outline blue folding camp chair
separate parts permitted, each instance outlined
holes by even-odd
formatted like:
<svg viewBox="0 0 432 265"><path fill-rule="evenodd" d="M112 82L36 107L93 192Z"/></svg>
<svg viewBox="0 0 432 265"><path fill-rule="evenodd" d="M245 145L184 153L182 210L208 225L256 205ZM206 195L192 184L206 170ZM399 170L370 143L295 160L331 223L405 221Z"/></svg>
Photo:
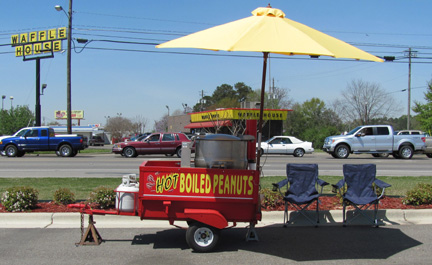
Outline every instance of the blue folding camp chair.
<svg viewBox="0 0 432 265"><path fill-rule="evenodd" d="M332 186L337 189L337 190L343 199L343 224L345 227L347 223L346 216L346 205L353 205L355 209L353 217L350 222L359 216L358 212L375 225L375 227L378 227L377 217L379 201L383 196L386 188L392 186L376 178L376 164L343 164L343 172L344 178L335 185ZM371 207L374 206L373 219L364 212ZM377 193L377 187L381 188L382 192L378 197Z"/></svg>
<svg viewBox="0 0 432 265"><path fill-rule="evenodd" d="M314 225L317 226L319 223L319 197L322 193L323 187L328 184L328 183L318 178L318 164L287 164L287 178L279 182L273 184L273 190L275 191L279 190L282 195L285 202L284 219L284 226L285 228L287 223L292 223L297 216L290 221L288 217L288 205L292 205L296 210L296 211L302 215ZM316 221L312 220L305 212L308 206L315 202L316 200ZM286 192L282 193L281 188L286 185L287 187ZM321 192L317 191L318 186L321 186Z"/></svg>

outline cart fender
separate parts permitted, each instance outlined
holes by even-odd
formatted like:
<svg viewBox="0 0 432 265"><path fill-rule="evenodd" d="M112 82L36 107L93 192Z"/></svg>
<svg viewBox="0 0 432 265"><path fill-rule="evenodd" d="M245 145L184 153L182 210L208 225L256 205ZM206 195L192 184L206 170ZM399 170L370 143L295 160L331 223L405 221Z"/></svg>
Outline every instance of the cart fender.
<svg viewBox="0 0 432 265"><path fill-rule="evenodd" d="M218 211L214 210L206 209L184 209L184 213L186 217L214 227L220 229L222 229L228 226L228 223L224 216Z"/></svg>

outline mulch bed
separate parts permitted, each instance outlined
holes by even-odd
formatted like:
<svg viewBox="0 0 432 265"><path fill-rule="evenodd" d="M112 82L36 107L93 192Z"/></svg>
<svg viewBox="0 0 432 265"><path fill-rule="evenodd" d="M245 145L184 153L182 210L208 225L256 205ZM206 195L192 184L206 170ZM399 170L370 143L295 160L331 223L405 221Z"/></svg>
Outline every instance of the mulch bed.
<svg viewBox="0 0 432 265"><path fill-rule="evenodd" d="M401 197L385 197L379 201L381 202L378 208L383 209L432 209L432 205L419 205L421 206L403 205ZM76 208L69 208L65 205L58 205L52 202L41 202L37 204L36 208L29 212L79 212L80 210ZM339 199L335 196L321 196L320 199L321 203L320 206L320 210L335 210L342 209L342 205L340 204ZM284 209L283 203L280 203L280 206L263 208L262 210L267 211L273 211L278 210L283 211ZM7 213L2 204L0 204L0 213ZM289 208L290 210L294 209Z"/></svg>

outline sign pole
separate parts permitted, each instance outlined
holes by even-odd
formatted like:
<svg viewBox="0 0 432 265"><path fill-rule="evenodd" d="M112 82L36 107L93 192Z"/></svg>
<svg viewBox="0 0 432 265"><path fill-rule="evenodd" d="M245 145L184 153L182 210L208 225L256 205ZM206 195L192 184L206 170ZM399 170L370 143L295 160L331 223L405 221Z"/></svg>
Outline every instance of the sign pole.
<svg viewBox="0 0 432 265"><path fill-rule="evenodd" d="M36 60L36 97L35 116L35 126L41 126L41 114L40 95L40 60L38 57Z"/></svg>

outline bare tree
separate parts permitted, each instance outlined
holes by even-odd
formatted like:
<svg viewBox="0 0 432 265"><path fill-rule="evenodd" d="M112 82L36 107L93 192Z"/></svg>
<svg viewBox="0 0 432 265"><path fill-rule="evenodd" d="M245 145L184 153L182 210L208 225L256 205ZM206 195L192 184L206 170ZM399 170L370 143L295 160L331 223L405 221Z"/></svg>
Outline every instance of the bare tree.
<svg viewBox="0 0 432 265"><path fill-rule="evenodd" d="M132 127L134 132L138 134L141 134L145 132L145 129L148 122L147 118L146 118L142 115L138 115L134 118L133 122L133 126Z"/></svg>
<svg viewBox="0 0 432 265"><path fill-rule="evenodd" d="M335 112L339 114L344 121L352 121L363 124L368 124L373 119L393 116L395 114L400 110L400 106L396 102L392 96L384 90L378 84L359 80L353 80L342 93L343 98L334 101L333 105Z"/></svg>
<svg viewBox="0 0 432 265"><path fill-rule="evenodd" d="M131 133L133 129L133 123L129 119L119 116L115 117L113 117L108 119L107 125L105 126L105 130L111 133L112 137L117 139L121 139L122 137Z"/></svg>

